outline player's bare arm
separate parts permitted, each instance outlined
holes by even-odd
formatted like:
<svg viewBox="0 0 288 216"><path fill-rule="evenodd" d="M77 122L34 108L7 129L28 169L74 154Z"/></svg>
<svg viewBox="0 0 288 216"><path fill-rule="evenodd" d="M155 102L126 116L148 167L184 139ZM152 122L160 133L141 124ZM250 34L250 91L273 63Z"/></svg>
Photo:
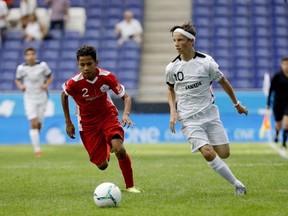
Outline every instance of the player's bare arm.
<svg viewBox="0 0 288 216"><path fill-rule="evenodd" d="M121 119L121 123L123 126L124 128L127 124L127 128L131 127L129 126L134 126L134 124L130 119L129 114L130 116L131 106L131 98L126 92L121 98L123 99L124 103L124 109L123 114Z"/></svg>
<svg viewBox="0 0 288 216"><path fill-rule="evenodd" d="M71 120L69 107L69 103L68 96L64 93L66 92L62 92L61 97L62 106L64 114L66 126L66 131L67 135L73 139L75 138L75 128Z"/></svg>
<svg viewBox="0 0 288 216"><path fill-rule="evenodd" d="M167 95L168 95L168 99L170 110L170 129L172 133L175 133L175 125L178 119L178 116L176 108L176 97L174 89L172 86L168 86Z"/></svg>
<svg viewBox="0 0 288 216"><path fill-rule="evenodd" d="M18 89L24 92L25 91L25 87L22 83L21 80L17 79L16 78L15 83Z"/></svg>
<svg viewBox="0 0 288 216"><path fill-rule="evenodd" d="M45 83L42 84L40 88L43 90L48 89L48 88L52 82L53 80L53 78L50 74L47 78L47 81L46 79Z"/></svg>
<svg viewBox="0 0 288 216"><path fill-rule="evenodd" d="M246 116L248 115L248 111L246 107L241 104L237 99L235 95L234 91L231 85L228 80L224 77L218 82L220 84L223 89L228 95L232 101L234 105L234 106L239 114L245 114Z"/></svg>

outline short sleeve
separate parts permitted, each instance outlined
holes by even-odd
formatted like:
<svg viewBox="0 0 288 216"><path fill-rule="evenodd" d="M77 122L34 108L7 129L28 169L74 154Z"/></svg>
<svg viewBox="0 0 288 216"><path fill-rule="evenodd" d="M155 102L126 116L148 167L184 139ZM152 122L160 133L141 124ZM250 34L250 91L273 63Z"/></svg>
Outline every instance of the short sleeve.
<svg viewBox="0 0 288 216"><path fill-rule="evenodd" d="M62 88L66 95L73 96L73 83L74 83L72 79L69 80L62 84Z"/></svg>
<svg viewBox="0 0 288 216"><path fill-rule="evenodd" d="M209 75L211 79L212 82L213 80L217 82L219 82L224 76L222 72L220 71L219 66L213 58L212 57L209 65Z"/></svg>
<svg viewBox="0 0 288 216"><path fill-rule="evenodd" d="M166 70L166 83L170 85L174 85L175 83L175 79L173 75L173 70L172 72L173 64L171 63L167 65Z"/></svg>
<svg viewBox="0 0 288 216"><path fill-rule="evenodd" d="M109 77L109 86L116 95L120 97L124 96L125 92L125 87L119 83L115 75L111 73L110 73L108 77Z"/></svg>
<svg viewBox="0 0 288 216"><path fill-rule="evenodd" d="M52 72L47 63L45 62L41 62L41 66L42 65L44 70L44 74L45 76L49 76Z"/></svg>
<svg viewBox="0 0 288 216"><path fill-rule="evenodd" d="M22 79L24 77L23 70L22 71L23 66L21 65L19 65L16 70L16 79Z"/></svg>

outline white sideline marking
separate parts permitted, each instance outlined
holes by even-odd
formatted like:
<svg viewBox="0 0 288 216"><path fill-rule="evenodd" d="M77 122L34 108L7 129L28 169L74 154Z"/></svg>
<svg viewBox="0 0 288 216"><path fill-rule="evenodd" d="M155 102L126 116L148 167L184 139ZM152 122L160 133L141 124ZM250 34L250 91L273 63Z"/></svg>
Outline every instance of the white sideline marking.
<svg viewBox="0 0 288 216"><path fill-rule="evenodd" d="M278 147L275 143L271 142L268 142L268 145L273 149L279 153L282 157L288 159L288 151L287 153L286 149L282 149Z"/></svg>

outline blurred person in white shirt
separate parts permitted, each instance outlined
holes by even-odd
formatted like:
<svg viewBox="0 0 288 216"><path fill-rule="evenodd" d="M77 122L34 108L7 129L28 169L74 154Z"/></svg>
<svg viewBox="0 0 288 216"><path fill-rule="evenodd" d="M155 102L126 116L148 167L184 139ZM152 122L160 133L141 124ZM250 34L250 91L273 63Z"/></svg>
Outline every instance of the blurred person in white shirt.
<svg viewBox="0 0 288 216"><path fill-rule="evenodd" d="M141 24L137 19L133 18L133 13L130 11L128 10L124 12L124 19L115 26L115 31L116 35L120 36L120 37L117 43L120 47L126 40L132 40L139 44L141 44L142 40L143 29Z"/></svg>
<svg viewBox="0 0 288 216"><path fill-rule="evenodd" d="M4 40L7 28L7 24L8 8L6 2L2 0L0 0L0 42L2 42Z"/></svg>
<svg viewBox="0 0 288 216"><path fill-rule="evenodd" d="M28 21L25 27L24 32L24 37L25 41L42 40L46 37L48 33L48 29L38 21L37 16L34 14L30 15L29 16Z"/></svg>
<svg viewBox="0 0 288 216"><path fill-rule="evenodd" d="M30 127L29 134L35 155L37 157L41 156L40 141L40 130L41 130L48 101L48 88L53 80L52 72L46 62L37 60L36 50L30 47L25 50L24 54L25 62L17 67L15 83L19 90L23 91L24 95L24 105L25 111L27 118L30 122Z"/></svg>
<svg viewBox="0 0 288 216"><path fill-rule="evenodd" d="M30 15L34 14L36 11L37 5L37 1L35 0L20 0L20 5L21 21L21 25L24 30L29 20Z"/></svg>

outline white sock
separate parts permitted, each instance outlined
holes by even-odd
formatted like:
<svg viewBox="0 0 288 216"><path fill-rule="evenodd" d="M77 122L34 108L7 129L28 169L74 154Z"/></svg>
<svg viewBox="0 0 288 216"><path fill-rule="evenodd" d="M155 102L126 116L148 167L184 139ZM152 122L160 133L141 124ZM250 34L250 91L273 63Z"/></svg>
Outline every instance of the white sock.
<svg viewBox="0 0 288 216"><path fill-rule="evenodd" d="M40 146L40 137L39 130L37 129L30 129L29 133L33 148L35 153L38 152L40 152L41 151Z"/></svg>
<svg viewBox="0 0 288 216"><path fill-rule="evenodd" d="M226 163L217 155L216 156L213 161L208 162L208 165L212 168L219 174L229 182L233 185L236 186L240 186L238 185L245 186L238 180L237 180L231 171Z"/></svg>

